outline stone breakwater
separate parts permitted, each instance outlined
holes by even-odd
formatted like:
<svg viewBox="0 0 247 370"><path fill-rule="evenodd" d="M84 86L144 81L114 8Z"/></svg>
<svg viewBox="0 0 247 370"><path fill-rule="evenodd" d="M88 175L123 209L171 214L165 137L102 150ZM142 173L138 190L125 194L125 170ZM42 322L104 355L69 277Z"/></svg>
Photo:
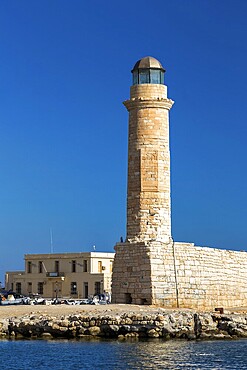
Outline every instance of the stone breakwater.
<svg viewBox="0 0 247 370"><path fill-rule="evenodd" d="M77 338L98 337L123 339L132 338L160 338L167 339L178 338L191 340L196 339L230 339L247 337L247 314L233 314L203 313L180 311L172 311L166 313L156 314L122 313L118 315L106 315L74 314L54 316L46 314L31 314L20 317L5 318L0 320L0 338Z"/></svg>

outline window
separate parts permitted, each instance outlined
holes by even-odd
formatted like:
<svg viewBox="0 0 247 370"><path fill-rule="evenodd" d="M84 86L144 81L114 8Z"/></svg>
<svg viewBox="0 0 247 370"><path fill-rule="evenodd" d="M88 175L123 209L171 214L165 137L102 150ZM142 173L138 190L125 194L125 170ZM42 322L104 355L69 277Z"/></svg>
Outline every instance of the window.
<svg viewBox="0 0 247 370"><path fill-rule="evenodd" d="M39 261L39 266L38 264L39 272L39 273L43 273L43 262L41 261Z"/></svg>
<svg viewBox="0 0 247 370"><path fill-rule="evenodd" d="M101 293L100 290L100 286L101 286L100 282L95 282L95 294L100 294Z"/></svg>
<svg viewBox="0 0 247 370"><path fill-rule="evenodd" d="M27 286L28 294L31 294L32 292L32 282L28 282Z"/></svg>
<svg viewBox="0 0 247 370"><path fill-rule="evenodd" d="M37 288L38 294L41 294L42 296L43 292L43 287L44 283L42 282L38 282L38 284Z"/></svg>
<svg viewBox="0 0 247 370"><path fill-rule="evenodd" d="M137 71L133 71L133 85L140 84L147 84L145 83L152 84L164 84L164 71L159 69L140 69Z"/></svg>
<svg viewBox="0 0 247 370"><path fill-rule="evenodd" d="M55 272L59 274L59 261L55 261Z"/></svg>
<svg viewBox="0 0 247 370"><path fill-rule="evenodd" d="M88 272L88 262L89 261L85 260L83 262L83 270L84 272Z"/></svg>
<svg viewBox="0 0 247 370"><path fill-rule="evenodd" d="M88 294L89 296L88 291L88 282L84 282L84 298L88 298Z"/></svg>
<svg viewBox="0 0 247 370"><path fill-rule="evenodd" d="M139 83L142 84L148 83L150 82L149 79L149 70L147 69L148 70L142 69L144 70L140 70L139 73Z"/></svg>
<svg viewBox="0 0 247 370"><path fill-rule="evenodd" d="M160 83L163 84L164 84L164 71L161 71L161 79Z"/></svg>
<svg viewBox="0 0 247 370"><path fill-rule="evenodd" d="M102 273L102 261L98 261L98 272L101 273Z"/></svg>
<svg viewBox="0 0 247 370"><path fill-rule="evenodd" d="M153 84L160 84L160 70L150 70L150 83Z"/></svg>
<svg viewBox="0 0 247 370"><path fill-rule="evenodd" d="M32 273L32 265L31 261L28 261L27 264L27 273Z"/></svg>
<svg viewBox="0 0 247 370"><path fill-rule="evenodd" d="M21 294L21 284L22 283L18 282L16 284L16 293Z"/></svg>
<svg viewBox="0 0 247 370"><path fill-rule="evenodd" d="M138 73L139 72L135 71L133 73L133 85L134 85L138 84Z"/></svg>
<svg viewBox="0 0 247 370"><path fill-rule="evenodd" d="M71 282L71 294L77 294L77 283L75 282Z"/></svg>
<svg viewBox="0 0 247 370"><path fill-rule="evenodd" d="M72 260L71 265L73 274L74 273L76 272L76 261L74 260Z"/></svg>

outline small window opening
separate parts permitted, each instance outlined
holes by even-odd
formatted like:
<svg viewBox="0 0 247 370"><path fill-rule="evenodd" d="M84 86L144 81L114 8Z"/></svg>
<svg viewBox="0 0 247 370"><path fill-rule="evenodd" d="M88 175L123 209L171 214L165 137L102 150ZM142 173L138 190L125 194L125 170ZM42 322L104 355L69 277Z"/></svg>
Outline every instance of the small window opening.
<svg viewBox="0 0 247 370"><path fill-rule="evenodd" d="M148 303L146 298L141 298L141 305L147 305Z"/></svg>

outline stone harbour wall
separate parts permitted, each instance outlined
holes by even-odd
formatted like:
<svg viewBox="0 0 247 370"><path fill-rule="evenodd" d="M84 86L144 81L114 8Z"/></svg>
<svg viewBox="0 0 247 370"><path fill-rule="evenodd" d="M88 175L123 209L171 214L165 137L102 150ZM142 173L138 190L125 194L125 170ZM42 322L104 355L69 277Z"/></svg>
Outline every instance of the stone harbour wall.
<svg viewBox="0 0 247 370"><path fill-rule="evenodd" d="M240 307L247 306L247 253L228 250L222 250L213 248L196 246L192 243L175 243L171 242L167 244L149 243L120 243L115 246L116 253L113 270L112 290L114 303L127 303L144 304L152 304L169 308L174 308L213 309L217 307Z"/></svg>
<svg viewBox="0 0 247 370"><path fill-rule="evenodd" d="M145 314L127 312L120 315L100 315L94 316L78 314L72 314L65 316L33 315L24 316L19 318L0 319L0 338L9 338L13 339L26 338L42 338L46 339L59 338L78 338L99 337L125 339L130 338L159 338L170 339L174 338L185 339L228 339L242 337L247 337L247 314L230 314L226 315L215 313L204 313L185 311L175 311L161 312Z"/></svg>
<svg viewBox="0 0 247 370"><path fill-rule="evenodd" d="M178 299L180 307L190 307L203 309L217 307L236 307L247 306L247 253L243 252L205 247L198 247L191 243L175 243L174 247L175 251L175 260L177 280L178 295ZM172 255L171 246L166 246L164 253L164 263L166 263L166 271L167 281L170 281L169 275L175 280L174 273L174 259Z"/></svg>

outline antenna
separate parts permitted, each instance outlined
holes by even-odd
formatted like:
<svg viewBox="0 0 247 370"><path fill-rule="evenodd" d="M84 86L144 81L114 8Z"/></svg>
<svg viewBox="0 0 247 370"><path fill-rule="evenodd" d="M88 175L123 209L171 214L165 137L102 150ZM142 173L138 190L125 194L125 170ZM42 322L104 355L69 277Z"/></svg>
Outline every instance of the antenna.
<svg viewBox="0 0 247 370"><path fill-rule="evenodd" d="M52 228L50 228L50 248L51 252L49 253L53 253L53 239Z"/></svg>

